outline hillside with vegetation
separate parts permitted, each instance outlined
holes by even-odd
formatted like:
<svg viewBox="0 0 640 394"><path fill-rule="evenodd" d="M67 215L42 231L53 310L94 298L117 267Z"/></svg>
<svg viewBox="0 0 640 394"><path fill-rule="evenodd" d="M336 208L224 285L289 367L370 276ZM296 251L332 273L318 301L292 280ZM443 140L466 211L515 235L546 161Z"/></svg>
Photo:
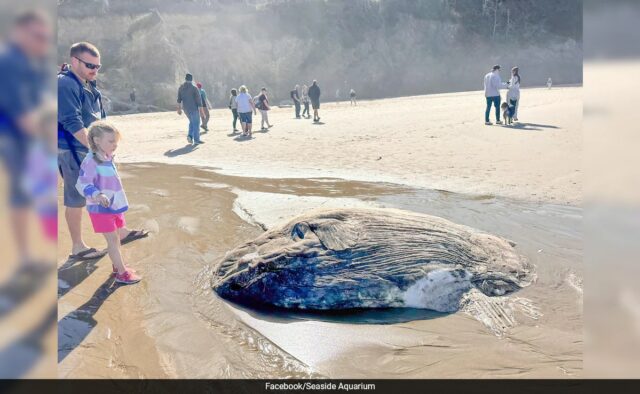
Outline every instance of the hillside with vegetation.
<svg viewBox="0 0 640 394"><path fill-rule="evenodd" d="M342 98L353 87L361 98L378 98L481 89L483 76L493 64L502 64L505 79L511 66L520 65L523 86L541 86L550 77L558 84L582 84L582 2L578 0L553 1L549 0L283 0L276 1L188 0L59 0L58 62L65 62L69 45L80 40L91 41L101 49L103 66L100 83L111 102L112 112L138 112L174 109L177 88L188 70L204 85L214 106L225 106L229 89L245 83L254 95L262 85L270 90L273 103L286 99L293 85L319 81L325 99L335 99L336 90L340 89ZM137 89L137 104L127 102L132 87Z"/></svg>

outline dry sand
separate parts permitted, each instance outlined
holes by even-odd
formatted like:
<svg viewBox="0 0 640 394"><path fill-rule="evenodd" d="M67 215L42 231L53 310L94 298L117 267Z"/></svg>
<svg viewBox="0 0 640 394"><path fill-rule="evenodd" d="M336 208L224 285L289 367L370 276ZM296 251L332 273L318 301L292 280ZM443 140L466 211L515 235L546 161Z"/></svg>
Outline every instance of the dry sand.
<svg viewBox="0 0 640 394"><path fill-rule="evenodd" d="M306 119L296 120L292 108L276 108L269 113L270 121L275 126L267 132L256 131L251 141L237 141L231 133L231 113L225 109L213 110L209 133L202 137L206 143L192 150L186 146L187 118L172 112L110 117L111 121L120 127L125 136L118 154L120 162L161 162L213 167L226 174L272 178L300 177L304 178L333 177L355 180L395 183L462 193L506 196L536 201L577 204L581 201L582 189L581 171L582 163L582 87L564 87L550 89L523 89L519 116L521 123L513 127L485 126L483 120L485 100L481 92L453 93L359 102L357 107L351 107L348 102L322 104L320 113L323 124L315 124ZM260 114L254 117L254 129L260 127Z"/></svg>

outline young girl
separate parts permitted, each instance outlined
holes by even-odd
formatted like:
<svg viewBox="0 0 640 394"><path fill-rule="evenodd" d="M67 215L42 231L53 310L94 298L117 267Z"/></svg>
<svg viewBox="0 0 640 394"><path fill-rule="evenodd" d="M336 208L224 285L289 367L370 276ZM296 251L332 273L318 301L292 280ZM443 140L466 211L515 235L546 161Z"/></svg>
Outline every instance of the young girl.
<svg viewBox="0 0 640 394"><path fill-rule="evenodd" d="M87 198L87 209L95 232L104 234L108 245L108 253L113 263L113 270L116 275L116 282L126 284L133 284L138 282L142 279L131 269L126 266L120 251L120 238L117 230L125 226L124 212L128 209L128 202L119 176L113 161L114 154L120 137L119 131L109 123L102 121L96 121L90 127L88 133L88 139L90 150L81 164L80 174L76 186L79 192Z"/></svg>

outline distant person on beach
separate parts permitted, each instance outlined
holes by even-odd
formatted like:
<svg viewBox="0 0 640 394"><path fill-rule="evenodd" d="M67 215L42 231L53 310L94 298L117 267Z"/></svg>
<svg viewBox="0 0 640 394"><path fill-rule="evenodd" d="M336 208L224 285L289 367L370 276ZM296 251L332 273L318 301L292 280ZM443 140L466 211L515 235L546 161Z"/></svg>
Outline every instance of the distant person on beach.
<svg viewBox="0 0 640 394"><path fill-rule="evenodd" d="M350 92L350 97L351 105L353 106L357 105L356 97L356 93L354 89L351 89Z"/></svg>
<svg viewBox="0 0 640 394"><path fill-rule="evenodd" d="M318 85L316 80L314 80L308 92L314 114L314 122L319 122L320 118L318 112L320 105L320 101L321 91Z"/></svg>
<svg viewBox="0 0 640 394"><path fill-rule="evenodd" d="M132 88L132 91L130 93L130 101L133 103L135 103L136 99L136 89L134 88Z"/></svg>
<svg viewBox="0 0 640 394"><path fill-rule="evenodd" d="M87 209L95 232L103 234L108 244L108 254L111 259L116 283L133 284L141 280L134 270L126 266L120 250L121 243L117 232L125 226L124 212L128 210L128 201L114 162L114 154L120 139L120 133L115 127L104 121L95 122L89 127L88 140L90 151L83 160L76 186L77 191L85 197Z"/></svg>
<svg viewBox="0 0 640 394"><path fill-rule="evenodd" d="M196 85L199 90L202 102L201 107L202 105L202 111L203 115L201 117L202 123L201 128L206 131L208 131L208 122L210 118L210 114L209 109L212 107L208 99L206 92L202 86L202 84L198 82Z"/></svg>
<svg viewBox="0 0 640 394"><path fill-rule="evenodd" d="M508 83L507 101L510 108L512 107L512 115L513 121L518 121L518 111L520 95L520 83L521 81L519 73L519 68L516 66L511 69L512 75L510 80Z"/></svg>
<svg viewBox="0 0 640 394"><path fill-rule="evenodd" d="M339 87L336 91L335 96L336 100L336 104L338 104L340 100L340 91Z"/></svg>
<svg viewBox="0 0 640 394"><path fill-rule="evenodd" d="M310 104L307 85L303 85L302 88L302 102L304 106L304 109L302 113L302 116L308 119L310 116Z"/></svg>
<svg viewBox="0 0 640 394"><path fill-rule="evenodd" d="M248 89L244 85L239 88L240 93L235 100L237 105L237 109L243 131L241 135L251 137L252 135L252 114L257 114L255 105L252 98L249 94Z"/></svg>
<svg viewBox="0 0 640 394"><path fill-rule="evenodd" d="M237 104L236 99L237 95L237 91L234 87L230 92L230 95L228 107L232 112L233 118L233 131L234 133L238 131L236 127L238 118Z"/></svg>
<svg viewBox="0 0 640 394"><path fill-rule="evenodd" d="M295 110L295 115L296 119L300 119L301 102L299 90L299 85L295 85L294 89L290 92L290 96L294 104Z"/></svg>
<svg viewBox="0 0 640 394"><path fill-rule="evenodd" d="M552 85L552 79L550 76L547 81L547 85L548 89L551 89Z"/></svg>
<svg viewBox="0 0 640 394"><path fill-rule="evenodd" d="M261 114L261 130L266 130L274 125L269 124L268 116L268 112L271 108L270 109L267 93L267 88L263 87L259 96L258 97L258 102L257 107ZM265 126L266 123L266 128Z"/></svg>
<svg viewBox="0 0 640 394"><path fill-rule="evenodd" d="M204 111L202 107L202 98L199 90L193 82L193 78L192 74L187 73L185 77L185 81L180 87L178 91L177 103L178 103L177 111L178 115L182 115L183 108L184 106L184 111L189 121L189 126L187 139L190 144L201 144L205 143L200 138L200 132L199 130L201 117L204 117Z"/></svg>
<svg viewBox="0 0 640 394"><path fill-rule="evenodd" d="M500 65L495 65L490 72L485 75L484 80L484 91L486 99L485 122L486 125L491 125L489 117L492 104L495 108L496 124L502 124L500 117L500 113L501 99L499 89L506 88L506 84L502 82L499 73L500 69Z"/></svg>

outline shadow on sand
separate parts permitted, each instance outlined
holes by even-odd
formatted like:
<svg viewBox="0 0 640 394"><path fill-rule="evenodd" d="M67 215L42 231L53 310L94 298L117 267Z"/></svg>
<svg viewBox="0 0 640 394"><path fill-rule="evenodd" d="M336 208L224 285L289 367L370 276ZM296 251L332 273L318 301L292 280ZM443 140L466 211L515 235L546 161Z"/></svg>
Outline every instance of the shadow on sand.
<svg viewBox="0 0 640 394"><path fill-rule="evenodd" d="M254 138L251 136L240 134L233 139L238 142L243 142L248 141Z"/></svg>
<svg viewBox="0 0 640 394"><path fill-rule="evenodd" d="M187 154L195 150L196 150L198 145L197 145L188 144L183 147L178 149L171 149L165 152L164 155L168 157L175 157L181 155Z"/></svg>
<svg viewBox="0 0 640 394"><path fill-rule="evenodd" d="M22 336L16 339L0 350L0 379L14 379L22 377L28 373L36 365L41 362L44 355L46 347L45 340L47 336L55 326L58 311L57 304L54 304L34 328L27 332Z"/></svg>
<svg viewBox="0 0 640 394"><path fill-rule="evenodd" d="M508 127L519 130L530 131L541 131L544 129L559 129L559 127L551 125L540 124L532 123L515 123L510 125L506 125L506 127Z"/></svg>
<svg viewBox="0 0 640 394"><path fill-rule="evenodd" d="M109 296L115 292L120 286L115 280L113 276L109 276L109 278L99 287L88 301L77 309L69 313L58 322L58 363L63 360L76 348L81 344L97 324L94 316Z"/></svg>
<svg viewBox="0 0 640 394"><path fill-rule="evenodd" d="M98 261L105 257L103 256L94 259L81 261L69 259L58 270L58 298L62 297L79 284L96 270Z"/></svg>

